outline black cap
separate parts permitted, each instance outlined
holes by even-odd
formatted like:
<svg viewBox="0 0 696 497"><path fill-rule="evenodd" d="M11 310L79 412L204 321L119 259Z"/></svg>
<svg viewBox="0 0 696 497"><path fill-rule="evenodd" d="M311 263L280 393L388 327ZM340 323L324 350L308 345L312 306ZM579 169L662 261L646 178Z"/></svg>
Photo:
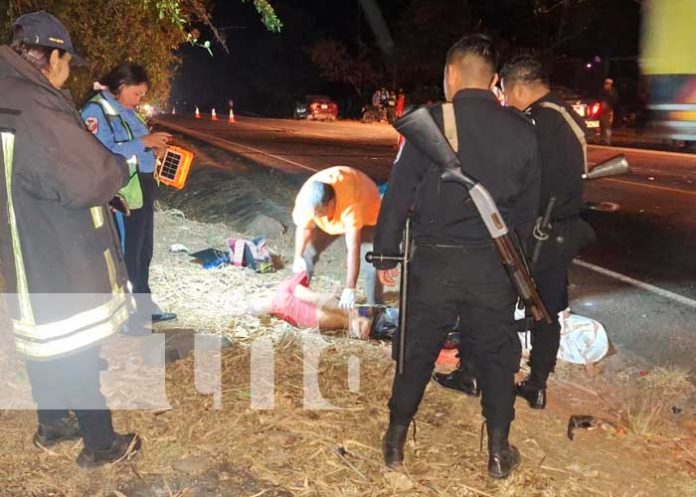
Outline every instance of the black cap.
<svg viewBox="0 0 696 497"><path fill-rule="evenodd" d="M87 61L76 52L67 29L56 17L45 11L38 11L21 16L14 23L14 28L22 28L23 34L22 42L52 48L61 49L71 54L73 58L72 61L74 65L87 65Z"/></svg>

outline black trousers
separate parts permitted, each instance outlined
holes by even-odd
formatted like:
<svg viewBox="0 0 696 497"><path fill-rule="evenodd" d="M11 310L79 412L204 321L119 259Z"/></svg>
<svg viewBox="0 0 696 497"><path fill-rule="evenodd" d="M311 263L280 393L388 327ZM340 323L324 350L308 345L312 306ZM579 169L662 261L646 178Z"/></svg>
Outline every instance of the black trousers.
<svg viewBox="0 0 696 497"><path fill-rule="evenodd" d="M412 261L409 282L407 341L404 373L395 375L390 403L391 423L407 424L415 415L433 371L436 360L448 333L459 319L469 348L469 353L478 371L482 395L483 414L491 427L504 428L514 419L514 373L518 370L521 353L521 346L513 323L516 294L493 246L477 248L426 246L416 244Z"/></svg>
<svg viewBox="0 0 696 497"><path fill-rule="evenodd" d="M157 187L152 173L139 173L139 177L143 194L143 208L133 210L129 216L125 218L125 238L124 257L129 279L132 285L139 311L146 313L151 312L154 305L151 298L151 292L149 284L149 268L153 256L154 234L154 206L157 196Z"/></svg>
<svg viewBox="0 0 696 497"><path fill-rule="evenodd" d="M555 368L560 342L560 332L559 313L568 307L569 303L568 290L568 272L571 261L560 253L553 253L549 251L549 258L541 269L534 271L534 277L539 293L551 316L552 323L540 322L535 323L531 335L531 349L529 362L531 369L530 380L539 387L545 387L549 375Z"/></svg>
<svg viewBox="0 0 696 497"><path fill-rule="evenodd" d="M112 424L111 413L107 408L105 398L100 390L100 375L101 363L99 346L95 346L75 354L51 360L41 361L27 359L26 366L32 389L32 396L38 407L38 419L40 424L48 425L68 416L70 409L76 414L85 444L90 449L102 449L110 446L115 436Z"/></svg>
<svg viewBox="0 0 696 497"><path fill-rule="evenodd" d="M531 368L530 380L539 387L544 388L550 374L555 368L560 342L560 326L558 314L569 306L568 283L568 272L573 259L579 252L582 247L594 239L594 233L591 227L578 216L569 218L553 221L553 228L550 238L543 243L538 262L533 274L539 293L551 316L552 323L539 322L534 325L531 335L532 348L529 361ZM477 376L478 372L465 338L461 343L459 352L460 368L472 375Z"/></svg>

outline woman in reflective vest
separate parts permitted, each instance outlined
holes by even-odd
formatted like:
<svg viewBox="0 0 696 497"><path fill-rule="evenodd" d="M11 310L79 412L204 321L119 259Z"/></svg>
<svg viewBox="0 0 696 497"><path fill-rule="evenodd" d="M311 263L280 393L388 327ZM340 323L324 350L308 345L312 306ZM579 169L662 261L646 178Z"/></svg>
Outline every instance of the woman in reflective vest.
<svg viewBox="0 0 696 497"><path fill-rule="evenodd" d="M154 211L157 190L154 175L157 157L163 155L171 135L161 132L150 133L147 125L138 114L136 109L149 87L149 79L144 67L126 61L117 66L96 85L97 92L84 107L81 113L88 130L113 152L121 155L137 167L137 175L133 175L129 183L119 194L120 202L127 204L128 215L116 214L128 273L138 307L138 322L157 322L176 318L176 314L163 312L152 300L149 282L149 268L153 253ZM132 326L128 329L135 335L147 331L137 326Z"/></svg>

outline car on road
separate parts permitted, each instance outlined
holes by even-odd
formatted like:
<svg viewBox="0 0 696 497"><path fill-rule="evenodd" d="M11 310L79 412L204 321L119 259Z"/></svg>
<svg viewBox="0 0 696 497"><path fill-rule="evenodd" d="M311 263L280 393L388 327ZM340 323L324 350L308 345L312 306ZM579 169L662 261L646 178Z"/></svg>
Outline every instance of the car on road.
<svg viewBox="0 0 696 497"><path fill-rule="evenodd" d="M564 87L554 87L553 90L559 94L575 111L585 122L588 135L600 134L600 118L602 110L601 104L598 100L590 98L581 98L576 92Z"/></svg>
<svg viewBox="0 0 696 497"><path fill-rule="evenodd" d="M321 120L333 121L337 119L338 115L338 105L330 97L319 95L307 95L295 103L294 116L296 119Z"/></svg>

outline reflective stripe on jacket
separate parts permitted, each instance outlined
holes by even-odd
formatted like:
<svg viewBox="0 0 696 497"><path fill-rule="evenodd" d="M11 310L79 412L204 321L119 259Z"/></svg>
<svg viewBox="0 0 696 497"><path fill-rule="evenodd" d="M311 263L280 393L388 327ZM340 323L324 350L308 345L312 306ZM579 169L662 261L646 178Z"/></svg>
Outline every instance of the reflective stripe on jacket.
<svg viewBox="0 0 696 497"><path fill-rule="evenodd" d="M128 180L128 168L124 160L110 152L85 130L81 119L67 93L53 88L45 77L7 46L0 46L0 137L0 266L9 315L17 348L22 353L35 359L49 359L89 347L118 330L128 317L131 299L126 289L126 272L108 202Z"/></svg>

